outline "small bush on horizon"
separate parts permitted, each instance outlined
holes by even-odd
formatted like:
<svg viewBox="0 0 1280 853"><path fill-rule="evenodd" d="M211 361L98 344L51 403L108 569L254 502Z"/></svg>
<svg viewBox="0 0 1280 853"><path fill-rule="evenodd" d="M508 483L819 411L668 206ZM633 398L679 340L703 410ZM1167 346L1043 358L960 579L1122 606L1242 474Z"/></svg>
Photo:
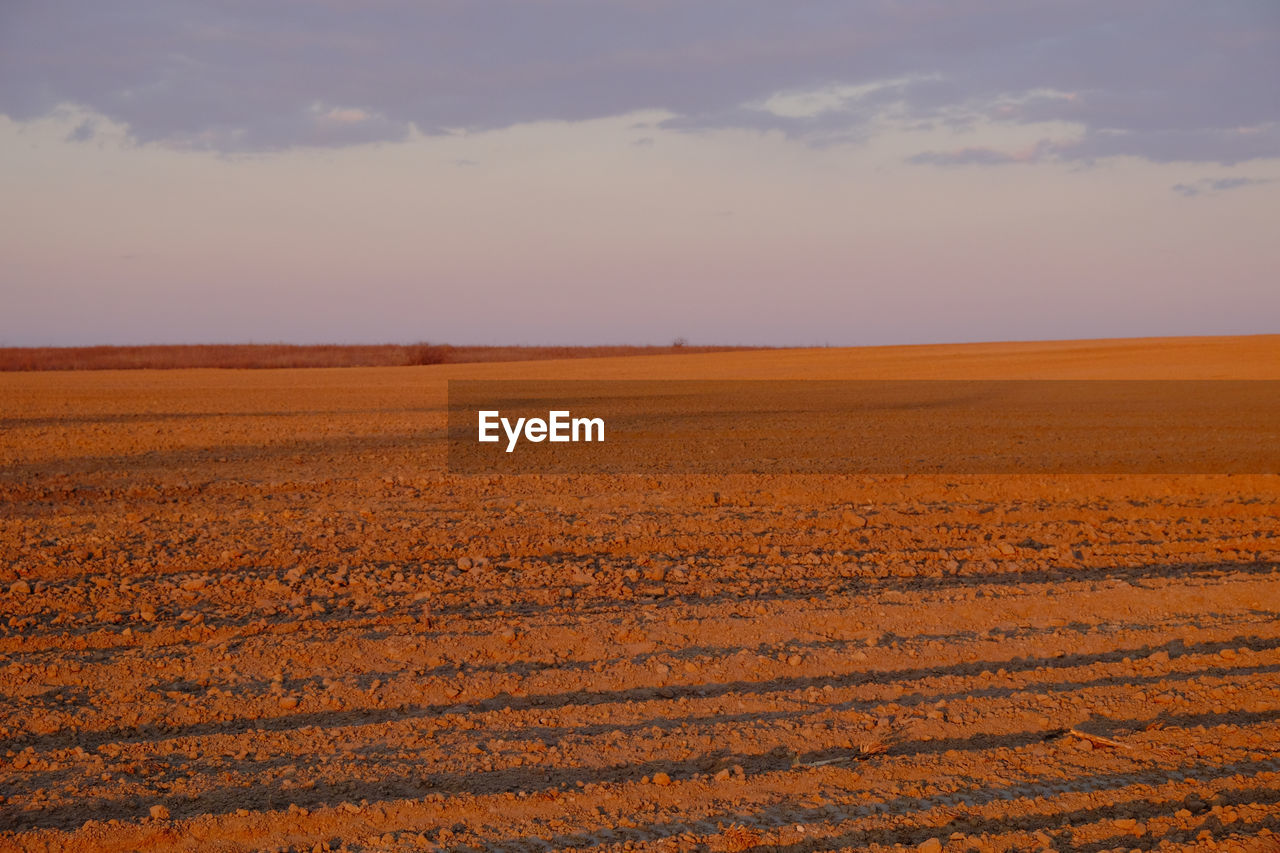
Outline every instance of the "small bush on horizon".
<svg viewBox="0 0 1280 853"><path fill-rule="evenodd" d="M407 361L408 365L432 365L448 363L452 360L453 347L446 344L432 344L423 342L410 347Z"/></svg>

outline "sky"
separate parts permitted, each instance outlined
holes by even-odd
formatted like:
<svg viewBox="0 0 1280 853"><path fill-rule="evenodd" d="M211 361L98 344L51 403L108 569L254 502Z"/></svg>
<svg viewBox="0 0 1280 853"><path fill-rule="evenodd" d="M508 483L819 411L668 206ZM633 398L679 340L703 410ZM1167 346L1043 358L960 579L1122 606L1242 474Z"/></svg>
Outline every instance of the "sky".
<svg viewBox="0 0 1280 853"><path fill-rule="evenodd" d="M413 0L1 0L0 38L0 346L234 342L526 344L669 344L849 345L1278 332L1280 323L1280 3L1275 0Z"/></svg>

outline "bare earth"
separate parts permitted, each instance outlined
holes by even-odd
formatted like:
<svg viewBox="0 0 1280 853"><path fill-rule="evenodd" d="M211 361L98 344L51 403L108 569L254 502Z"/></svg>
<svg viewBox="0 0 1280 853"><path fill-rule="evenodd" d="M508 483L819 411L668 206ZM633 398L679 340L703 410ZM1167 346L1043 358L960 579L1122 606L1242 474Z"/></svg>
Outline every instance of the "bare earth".
<svg viewBox="0 0 1280 853"><path fill-rule="evenodd" d="M1280 337L773 351L370 369L8 373L0 383L0 849L39 850L829 850L1280 850L1280 476L704 477L452 477L444 471L445 378L1280 378Z"/></svg>

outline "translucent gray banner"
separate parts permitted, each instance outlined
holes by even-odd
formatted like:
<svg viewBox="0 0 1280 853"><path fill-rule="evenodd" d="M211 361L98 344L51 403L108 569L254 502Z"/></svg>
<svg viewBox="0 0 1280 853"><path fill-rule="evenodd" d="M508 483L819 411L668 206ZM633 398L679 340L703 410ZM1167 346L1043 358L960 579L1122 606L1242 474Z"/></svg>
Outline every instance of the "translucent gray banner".
<svg viewBox="0 0 1280 853"><path fill-rule="evenodd" d="M449 381L449 470L455 473L667 473L671 474L786 473L894 474L899 473L1084 473L1187 474L1280 472L1280 381L1026 381L639 381Z"/></svg>

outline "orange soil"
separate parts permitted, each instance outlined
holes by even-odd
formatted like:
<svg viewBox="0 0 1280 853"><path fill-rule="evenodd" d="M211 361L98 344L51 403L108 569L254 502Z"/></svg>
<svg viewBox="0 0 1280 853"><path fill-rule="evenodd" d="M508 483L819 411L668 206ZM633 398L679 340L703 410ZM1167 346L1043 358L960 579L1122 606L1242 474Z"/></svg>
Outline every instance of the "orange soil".
<svg viewBox="0 0 1280 853"><path fill-rule="evenodd" d="M758 352L403 368L2 374L0 389L0 850L463 850L486 849L827 850L1280 850L1280 476L702 477L452 477L443 470L445 378L1280 378L1280 337L1260 337Z"/></svg>

